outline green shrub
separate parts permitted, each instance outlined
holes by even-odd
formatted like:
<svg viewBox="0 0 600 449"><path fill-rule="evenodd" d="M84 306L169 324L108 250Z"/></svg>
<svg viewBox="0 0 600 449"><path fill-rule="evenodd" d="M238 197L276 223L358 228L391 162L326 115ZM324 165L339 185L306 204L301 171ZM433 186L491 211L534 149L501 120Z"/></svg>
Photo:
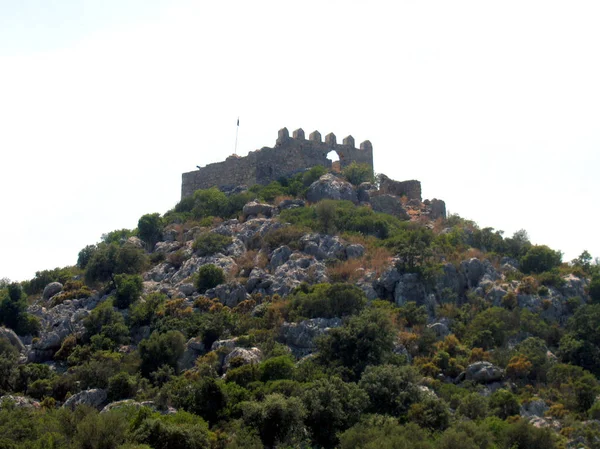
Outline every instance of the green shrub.
<svg viewBox="0 0 600 449"><path fill-rule="evenodd" d="M486 398L481 395L477 393L472 393L465 396L461 399L457 410L458 414L472 420L484 419L488 413L488 402Z"/></svg>
<svg viewBox="0 0 600 449"><path fill-rule="evenodd" d="M117 274L136 274L141 272L148 264L148 258L144 251L132 245L128 244L120 246L115 243L109 244L100 244L88 263L86 268L85 277L87 282L104 281L112 280L113 276Z"/></svg>
<svg viewBox="0 0 600 449"><path fill-rule="evenodd" d="M299 249L299 242L301 237L310 232L310 229L303 227L293 225L289 226L285 226L269 232L265 235L263 241L269 248L273 250L282 246L288 246L293 250Z"/></svg>
<svg viewBox="0 0 600 449"><path fill-rule="evenodd" d="M137 383L135 377L131 376L125 372L121 372L111 377L108 381L108 388L107 392L109 401L116 401L131 398L135 396L137 388Z"/></svg>
<svg viewBox="0 0 600 449"><path fill-rule="evenodd" d="M143 278L139 275L129 275L124 274L120 275L116 275L114 278L116 286L115 304L118 308L123 309L128 308L131 304L139 299L143 289Z"/></svg>
<svg viewBox="0 0 600 449"><path fill-rule="evenodd" d="M356 186L364 182L374 182L374 177L373 172L371 166L367 164L357 163L354 161L348 166L342 170L342 174L347 181Z"/></svg>
<svg viewBox="0 0 600 449"><path fill-rule="evenodd" d="M141 240L143 240L151 249L162 237L163 222L159 213L145 214L138 221L138 235Z"/></svg>
<svg viewBox="0 0 600 449"><path fill-rule="evenodd" d="M218 252L222 252L226 247L232 243L232 237L226 236L212 232L205 232L198 236L193 243L193 248L197 253L201 257L213 255Z"/></svg>
<svg viewBox="0 0 600 449"><path fill-rule="evenodd" d="M408 415L408 419L419 425L420 427L432 430L444 430L449 426L450 416L447 404L443 400L430 396L426 396L422 402L416 403L411 406Z"/></svg>
<svg viewBox="0 0 600 449"><path fill-rule="evenodd" d="M551 270L559 267L562 261L562 253L559 251L555 251L544 245L533 245L521 259L521 271L527 274L532 273L540 273Z"/></svg>
<svg viewBox="0 0 600 449"><path fill-rule="evenodd" d="M0 292L0 324L12 329L19 335L37 335L40 329L39 320L34 316L27 313L27 304L20 284L16 283L10 283L4 291Z"/></svg>
<svg viewBox="0 0 600 449"><path fill-rule="evenodd" d="M157 332L153 332L148 339L142 340L139 345L139 349L140 357L142 362L140 367L143 375L147 376L163 365L167 365L177 370L177 362L185 350L185 337L181 332L173 330L162 334Z"/></svg>
<svg viewBox="0 0 600 449"><path fill-rule="evenodd" d="M504 389L495 391L490 397L489 406L492 412L501 419L505 419L511 416L518 415L520 411L519 403L515 395L509 391Z"/></svg>
<svg viewBox="0 0 600 449"><path fill-rule="evenodd" d="M199 293L205 293L209 289L213 288L225 282L225 275L223 270L219 267L213 264L207 264L200 267L196 276L195 285Z"/></svg>
<svg viewBox="0 0 600 449"><path fill-rule="evenodd" d="M181 411L171 415L149 414L147 410L141 409L138 416L133 422L136 424L133 437L136 442L149 444L152 448L171 449L205 449L210 447L210 434L206 422L200 417ZM149 417L143 420L144 415Z"/></svg>
<svg viewBox="0 0 600 449"><path fill-rule="evenodd" d="M319 317L326 318L341 317L358 313L361 311L366 303L366 297L363 291L357 287L349 284L338 283L334 284L319 284L296 291L292 296L290 304L290 314L295 318L315 318Z"/></svg>
<svg viewBox="0 0 600 449"><path fill-rule="evenodd" d="M262 382L266 382L271 381L285 379L292 379L295 371L295 366L293 361L290 356L284 355L285 356L274 357L263 362L260 366L260 378Z"/></svg>

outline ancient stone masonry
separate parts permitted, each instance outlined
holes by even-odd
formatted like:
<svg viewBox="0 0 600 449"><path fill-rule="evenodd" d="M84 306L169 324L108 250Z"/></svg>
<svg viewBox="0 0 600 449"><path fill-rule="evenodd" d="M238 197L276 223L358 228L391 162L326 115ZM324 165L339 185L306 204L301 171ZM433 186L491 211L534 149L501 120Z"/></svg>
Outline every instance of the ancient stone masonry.
<svg viewBox="0 0 600 449"><path fill-rule="evenodd" d="M327 134L322 142L321 134L317 131L312 132L306 140L303 129L296 129L291 137L287 128L280 129L274 148L264 147L259 150L251 151L246 157L230 156L225 161L207 165L199 169L182 175L182 198L192 195L195 190L209 188L214 186L221 187L242 185L267 184L282 177L286 177L318 165L331 169L332 161L326 157L329 152L334 151L339 155L341 169L345 168L353 162L366 163L373 168L373 151L371 142L367 140L361 143L359 148L355 148L355 142L353 136L347 136L340 145L337 141L336 136L332 133Z"/></svg>

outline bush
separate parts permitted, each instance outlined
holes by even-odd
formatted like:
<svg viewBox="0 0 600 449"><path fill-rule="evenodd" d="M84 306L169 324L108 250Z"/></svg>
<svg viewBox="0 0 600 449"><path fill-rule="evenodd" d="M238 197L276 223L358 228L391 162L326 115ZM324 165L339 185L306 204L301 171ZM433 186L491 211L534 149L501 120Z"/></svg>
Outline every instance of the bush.
<svg viewBox="0 0 600 449"><path fill-rule="evenodd" d="M342 317L358 313L362 310L367 300L364 292L357 287L349 284L335 283L337 284L319 284L309 287L306 291L300 290L293 294L290 304L290 314L297 318L316 318L320 317L325 318Z"/></svg>
<svg viewBox="0 0 600 449"><path fill-rule="evenodd" d="M420 378L419 374L413 367L407 366L380 365L367 367L362 376L359 385L368 394L370 401L369 411L373 413L384 414L399 417L405 415L412 404L417 402L421 399L422 395L418 385Z"/></svg>
<svg viewBox="0 0 600 449"><path fill-rule="evenodd" d="M449 426L450 416L447 405L444 401L432 396L426 396L422 402L416 403L411 406L408 415L408 419L414 422L424 428L432 430L444 430Z"/></svg>
<svg viewBox="0 0 600 449"><path fill-rule="evenodd" d="M162 334L157 332L153 332L148 339L142 340L139 345L140 358L142 362L140 368L143 375L147 376L163 365L168 365L177 371L177 362L185 350L185 337L181 332L173 330Z"/></svg>
<svg viewBox="0 0 600 449"><path fill-rule="evenodd" d="M143 289L143 280L141 276L137 275L127 275L124 274L115 276L116 291L115 300L115 304L118 308L123 309L128 308L131 304L139 299Z"/></svg>
<svg viewBox="0 0 600 449"><path fill-rule="evenodd" d="M284 379L292 379L295 371L295 366L293 361L289 356L286 355L272 358L265 361L260 365L261 381L265 382Z"/></svg>
<svg viewBox="0 0 600 449"><path fill-rule="evenodd" d="M196 238L193 244L193 248L200 257L209 256L222 251L229 245L232 243L232 237L226 236L212 232L205 232Z"/></svg>
<svg viewBox="0 0 600 449"><path fill-rule="evenodd" d="M108 398L110 402L134 397L136 393L137 387L136 379L125 372L121 372L111 377L108 381Z"/></svg>
<svg viewBox="0 0 600 449"><path fill-rule="evenodd" d="M142 240L151 248L162 238L162 233L163 223L159 213L145 214L138 221L138 237Z"/></svg>
<svg viewBox="0 0 600 449"><path fill-rule="evenodd" d="M141 272L148 264L148 258L144 251L130 244L126 244L121 247L115 243L109 244L99 244L98 248L89 261L86 268L85 277L87 282L104 281L112 280L114 275L119 274L136 274Z"/></svg>
<svg viewBox="0 0 600 449"><path fill-rule="evenodd" d="M207 264L200 267L197 274L195 281L195 285L197 289L200 293L205 293L209 289L213 288L225 282L225 276L224 271L220 268L213 264Z"/></svg>
<svg viewBox="0 0 600 449"><path fill-rule="evenodd" d="M364 182L374 182L374 178L372 169L370 165L366 164L359 164L354 161L348 166L342 170L342 174L347 181L356 186Z"/></svg>
<svg viewBox="0 0 600 449"><path fill-rule="evenodd" d="M240 404L243 422L248 426L258 430L261 439L265 447L298 447L293 443L298 442L302 439L303 422L302 421L305 414L305 410L301 401L297 398L286 398L279 394L272 394L265 397L264 402L244 402Z"/></svg>
<svg viewBox="0 0 600 449"><path fill-rule="evenodd" d="M13 330L20 335L37 335L40 328L39 320L35 316L31 315L26 312L27 306L20 283L10 283L0 297L0 323Z"/></svg>
<svg viewBox="0 0 600 449"><path fill-rule="evenodd" d="M338 443L337 433L347 429L358 422L360 416L369 405L368 394L354 383L346 383L336 376L328 379L317 380L307 388L303 396L303 401L308 413L305 422L311 433L313 439L319 446L332 447Z"/></svg>
<svg viewBox="0 0 600 449"><path fill-rule="evenodd" d="M502 389L496 391L490 396L489 405L493 413L501 419L505 419L511 416L518 415L520 412L520 408L519 403L515 395L510 392L510 391Z"/></svg>
<svg viewBox="0 0 600 449"><path fill-rule="evenodd" d="M477 393L471 393L462 398L459 405L457 410L458 414L466 417L472 420L484 419L487 415L488 411L488 403L486 398Z"/></svg>
<svg viewBox="0 0 600 449"><path fill-rule="evenodd" d="M559 267L562 261L562 253L559 251L555 251L544 245L535 245L530 248L521 260L521 271L526 274L533 273L540 273L551 270Z"/></svg>

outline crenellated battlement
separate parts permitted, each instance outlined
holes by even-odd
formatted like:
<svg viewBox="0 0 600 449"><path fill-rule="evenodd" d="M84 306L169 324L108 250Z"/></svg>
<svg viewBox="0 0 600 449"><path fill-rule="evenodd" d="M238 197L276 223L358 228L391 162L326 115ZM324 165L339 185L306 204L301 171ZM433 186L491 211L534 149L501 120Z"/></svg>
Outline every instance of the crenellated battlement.
<svg viewBox="0 0 600 449"><path fill-rule="evenodd" d="M341 144L337 144L337 139L334 133L327 134L323 142L320 131L314 130L306 140L304 129L300 128L294 130L291 137L287 128L281 128L278 133L274 148L264 147L259 150L251 151L246 157L230 156L225 161L207 165L197 170L182 174L182 198L190 195L197 189L238 185L267 184L282 177L286 177L315 166L320 165L330 169L333 163L327 156L331 151L335 151L339 157L339 164L342 169L354 162L368 164L372 169L373 165L373 148L370 140L363 141L357 149L354 137L350 135L344 138Z"/></svg>

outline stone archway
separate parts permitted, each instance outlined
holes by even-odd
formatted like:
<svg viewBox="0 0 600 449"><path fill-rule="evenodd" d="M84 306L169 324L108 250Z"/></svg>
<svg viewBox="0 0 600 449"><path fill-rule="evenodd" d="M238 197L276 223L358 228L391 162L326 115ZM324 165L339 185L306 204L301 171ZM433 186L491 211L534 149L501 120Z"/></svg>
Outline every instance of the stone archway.
<svg viewBox="0 0 600 449"><path fill-rule="evenodd" d="M341 166L340 157L336 150L332 150L327 153L326 157L331 161L332 171L336 173L340 173L341 171Z"/></svg>

